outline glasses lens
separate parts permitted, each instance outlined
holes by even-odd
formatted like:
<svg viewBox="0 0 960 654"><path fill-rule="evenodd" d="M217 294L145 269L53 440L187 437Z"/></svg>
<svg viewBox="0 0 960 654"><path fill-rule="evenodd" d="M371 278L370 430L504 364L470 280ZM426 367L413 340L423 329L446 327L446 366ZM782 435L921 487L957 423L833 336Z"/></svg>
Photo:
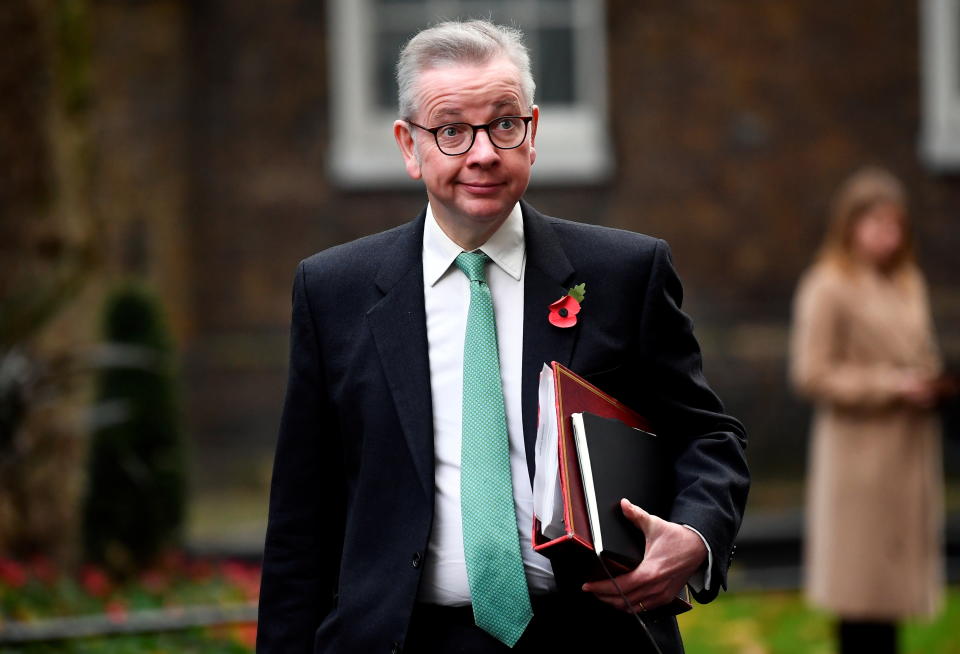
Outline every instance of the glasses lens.
<svg viewBox="0 0 960 654"><path fill-rule="evenodd" d="M465 123L452 123L441 126L436 133L437 144L442 151L448 154L459 154L467 150L471 144L472 134L472 129L470 125Z"/></svg>
<svg viewBox="0 0 960 654"><path fill-rule="evenodd" d="M488 132L492 141L498 146L502 148L512 148L517 146L524 140L526 132L526 122L520 118L507 116L496 119L489 126Z"/></svg>

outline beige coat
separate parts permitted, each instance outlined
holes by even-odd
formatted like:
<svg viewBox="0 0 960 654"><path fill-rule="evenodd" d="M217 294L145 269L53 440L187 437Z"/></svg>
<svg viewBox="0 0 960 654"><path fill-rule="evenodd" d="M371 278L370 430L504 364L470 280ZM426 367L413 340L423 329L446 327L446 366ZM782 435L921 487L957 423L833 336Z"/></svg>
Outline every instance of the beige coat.
<svg viewBox="0 0 960 654"><path fill-rule="evenodd" d="M844 273L834 266L821 264L808 271L800 283L794 305L794 323L791 338L791 379L799 392L816 403L809 464L805 556L806 593L812 604L849 619L894 619L935 613L940 605L944 580L942 551L943 491L940 428L935 413L911 408L898 399L897 389L907 370L934 372L940 367L931 325L925 284L919 271L912 271L899 283L865 270Z"/></svg>

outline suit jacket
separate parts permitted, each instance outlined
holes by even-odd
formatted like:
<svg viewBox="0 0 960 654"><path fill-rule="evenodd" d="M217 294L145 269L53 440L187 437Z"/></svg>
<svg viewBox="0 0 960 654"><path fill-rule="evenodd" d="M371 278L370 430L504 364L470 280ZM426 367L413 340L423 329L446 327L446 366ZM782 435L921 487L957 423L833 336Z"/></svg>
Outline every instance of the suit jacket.
<svg viewBox="0 0 960 654"><path fill-rule="evenodd" d="M401 649L414 604L431 529L434 501L433 427L422 267L423 215L414 222L320 252L300 263L294 285L289 378L275 458L261 586L258 644L259 652L375 652ZM723 586L749 487L743 426L728 415L702 375L700 353L689 318L680 310L682 291L665 242L644 235L546 217L522 202L527 258L525 274L522 395L524 432L529 470L533 476L538 376L544 362L558 360L645 415L675 451L676 499L669 519L695 527L710 544L714 562L710 591L697 595L699 602L710 601ZM586 283L587 296L575 327L563 329L548 324L548 306L576 283Z"/></svg>

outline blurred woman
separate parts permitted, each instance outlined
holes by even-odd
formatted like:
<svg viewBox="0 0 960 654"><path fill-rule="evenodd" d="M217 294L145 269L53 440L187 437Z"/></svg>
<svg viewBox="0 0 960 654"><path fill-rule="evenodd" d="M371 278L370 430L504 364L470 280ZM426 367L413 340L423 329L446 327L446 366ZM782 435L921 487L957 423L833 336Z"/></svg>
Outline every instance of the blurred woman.
<svg viewBox="0 0 960 654"><path fill-rule="evenodd" d="M940 365L932 329L926 286L913 254L903 187L890 173L876 167L859 171L844 183L834 201L829 229L815 264L802 276L795 299L791 347L791 379L798 392L815 403L807 494L806 591L809 602L838 616L841 652L896 652L898 621L908 617L933 615L941 605L944 580L941 540L943 519L940 426L932 409L937 399L936 380Z"/></svg>

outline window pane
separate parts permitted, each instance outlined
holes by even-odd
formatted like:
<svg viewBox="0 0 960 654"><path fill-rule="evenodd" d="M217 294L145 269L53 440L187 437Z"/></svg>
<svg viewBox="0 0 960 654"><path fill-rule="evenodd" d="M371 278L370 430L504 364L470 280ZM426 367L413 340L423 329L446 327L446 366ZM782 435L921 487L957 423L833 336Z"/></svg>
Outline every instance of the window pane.
<svg viewBox="0 0 960 654"><path fill-rule="evenodd" d="M572 5L570 0L539 0L537 3L537 18L541 27L570 26L573 22L573 18Z"/></svg>
<svg viewBox="0 0 960 654"><path fill-rule="evenodd" d="M503 20L504 9L509 7L509 4L503 0L493 0L488 2L479 1L470 1L460 2L457 11L456 17L465 20L475 18L487 19L492 17L493 22L498 22Z"/></svg>
<svg viewBox="0 0 960 654"><path fill-rule="evenodd" d="M526 33L537 86L537 101L555 104L574 104L577 100L574 73L574 34L570 24L572 5L571 0L536 0L532 2L521 2L461 0L432 5L420 0L375 0L375 13L379 23L372 46L375 51L376 80L375 101L380 108L395 111L397 88L395 77L395 67L400 48L418 29L442 17L424 15L431 8L457 9L455 16L465 19L472 17L488 17L498 23L517 26Z"/></svg>
<svg viewBox="0 0 960 654"><path fill-rule="evenodd" d="M475 18L490 19L493 23L517 27L524 31L528 30L532 19L531 4L524 2L506 2L502 0L498 2L460 2L455 17L465 20Z"/></svg>
<svg viewBox="0 0 960 654"><path fill-rule="evenodd" d="M534 65L534 72L537 83L537 102L544 103L572 104L575 99L573 43L573 34L569 28L546 28L538 31Z"/></svg>
<svg viewBox="0 0 960 654"><path fill-rule="evenodd" d="M396 63L401 48L414 34L415 30L405 31L381 31L377 36L375 45L376 51L375 59L376 63L376 102L379 107L396 112L398 87L395 79Z"/></svg>

